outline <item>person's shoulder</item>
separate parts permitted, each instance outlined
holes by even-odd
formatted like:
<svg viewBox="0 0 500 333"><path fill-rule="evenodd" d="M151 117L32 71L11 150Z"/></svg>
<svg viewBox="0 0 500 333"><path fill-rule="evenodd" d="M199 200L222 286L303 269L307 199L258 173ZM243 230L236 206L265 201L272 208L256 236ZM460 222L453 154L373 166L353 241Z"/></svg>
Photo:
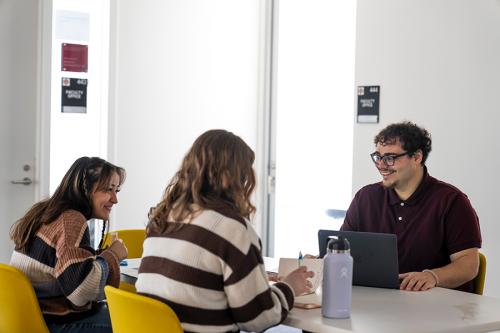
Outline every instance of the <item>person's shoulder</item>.
<svg viewBox="0 0 500 333"><path fill-rule="evenodd" d="M67 244L71 245L78 244L84 235L87 228L87 221L84 215L76 210L69 209L64 211L51 223L43 225L38 232L38 236L48 240L49 243Z"/></svg>
<svg viewBox="0 0 500 333"><path fill-rule="evenodd" d="M204 225L205 227L209 226L210 229L215 230L225 230L233 232L252 232L253 229L249 221L245 219L241 219L229 216L217 211L213 210L205 210L199 215L196 223L199 224Z"/></svg>
<svg viewBox="0 0 500 333"><path fill-rule="evenodd" d="M69 221L72 223L76 223L81 225L86 224L87 220L84 215L80 212L76 210L70 209L63 211L60 216L64 221Z"/></svg>
<svg viewBox="0 0 500 333"><path fill-rule="evenodd" d="M196 224L208 229L220 236L228 240L232 243L236 243L241 242L246 243L248 239L249 241L256 244L259 243L259 238L250 221L243 219L242 220L234 218L213 210L204 210L197 218Z"/></svg>
<svg viewBox="0 0 500 333"><path fill-rule="evenodd" d="M87 220L81 212L71 209L62 212L58 219L59 222L65 234L69 237L69 235L74 234L80 236L87 227Z"/></svg>
<svg viewBox="0 0 500 333"><path fill-rule="evenodd" d="M429 177L430 189L432 191L440 194L441 195L459 196L463 196L467 197L467 195L457 187L451 184L431 176L427 176Z"/></svg>
<svg viewBox="0 0 500 333"><path fill-rule="evenodd" d="M201 212L195 219L198 223L215 225L219 226L228 224L229 225L233 225L243 227L247 226L247 220L240 220L230 216L214 210L206 209Z"/></svg>
<svg viewBox="0 0 500 333"><path fill-rule="evenodd" d="M356 196L364 196L379 195L385 192L386 189L384 187L381 182L378 182L370 184L364 186L360 189L357 191Z"/></svg>
<svg viewBox="0 0 500 333"><path fill-rule="evenodd" d="M59 227L63 227L68 225L71 226L82 226L86 225L86 221L87 221L84 215L80 212L72 209L69 209L62 212L61 213L52 223L45 225L47 226L51 226L51 228Z"/></svg>

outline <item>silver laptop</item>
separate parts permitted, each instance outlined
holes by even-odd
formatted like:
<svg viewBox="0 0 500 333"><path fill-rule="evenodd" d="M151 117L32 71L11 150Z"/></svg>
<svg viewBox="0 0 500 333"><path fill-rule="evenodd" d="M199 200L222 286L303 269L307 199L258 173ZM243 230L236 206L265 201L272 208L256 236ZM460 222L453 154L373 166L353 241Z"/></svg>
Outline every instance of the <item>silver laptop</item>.
<svg viewBox="0 0 500 333"><path fill-rule="evenodd" d="M397 289L399 289L399 273L398 262L397 239L395 234L362 232L325 230L318 230L318 240L321 259L326 253L326 249L329 238L341 236L345 237L349 242L354 263L353 268L353 285Z"/></svg>

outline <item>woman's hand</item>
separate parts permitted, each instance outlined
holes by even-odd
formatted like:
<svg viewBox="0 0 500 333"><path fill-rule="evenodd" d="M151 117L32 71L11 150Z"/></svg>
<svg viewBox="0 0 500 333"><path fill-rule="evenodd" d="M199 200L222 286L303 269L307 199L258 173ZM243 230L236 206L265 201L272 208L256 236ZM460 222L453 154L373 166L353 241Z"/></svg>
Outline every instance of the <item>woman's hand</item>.
<svg viewBox="0 0 500 333"><path fill-rule="evenodd" d="M112 242L112 243L108 249L109 250L113 252L118 258L120 261L128 257L128 250L124 244L122 239L117 239Z"/></svg>
<svg viewBox="0 0 500 333"><path fill-rule="evenodd" d="M274 282L278 282L280 281L280 277L279 277L277 272L267 272L268 280Z"/></svg>
<svg viewBox="0 0 500 333"><path fill-rule="evenodd" d="M281 280L291 286L296 296L306 293L311 293L312 283L307 279L314 276L314 271L307 271L307 266L302 266L288 274L288 275Z"/></svg>

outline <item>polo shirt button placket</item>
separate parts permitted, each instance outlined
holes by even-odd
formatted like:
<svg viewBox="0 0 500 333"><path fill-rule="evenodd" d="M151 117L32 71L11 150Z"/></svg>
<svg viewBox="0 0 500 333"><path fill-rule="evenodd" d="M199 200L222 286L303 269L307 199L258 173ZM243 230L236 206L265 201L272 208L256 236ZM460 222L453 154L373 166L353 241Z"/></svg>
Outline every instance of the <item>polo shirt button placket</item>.
<svg viewBox="0 0 500 333"><path fill-rule="evenodd" d="M404 217L400 216L399 215L398 220L401 224L403 222L403 218ZM405 203L404 202L400 202L400 206L403 207L405 206Z"/></svg>

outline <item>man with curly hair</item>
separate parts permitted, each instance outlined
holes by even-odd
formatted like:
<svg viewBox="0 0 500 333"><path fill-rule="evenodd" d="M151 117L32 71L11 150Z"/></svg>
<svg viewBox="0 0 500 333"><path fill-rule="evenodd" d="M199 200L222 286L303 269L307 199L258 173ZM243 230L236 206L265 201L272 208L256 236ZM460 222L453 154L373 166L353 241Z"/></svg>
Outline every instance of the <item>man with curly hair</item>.
<svg viewBox="0 0 500 333"><path fill-rule="evenodd" d="M382 178L381 182L365 186L357 192L348 210L341 230L390 233L397 235L401 289L414 291L427 290L436 286L473 292L473 278L477 275L479 265L478 250L481 246L481 236L478 218L467 196L455 187L429 175L425 163L431 150L431 137L428 131L409 121L388 125L374 139L376 150L370 156Z"/></svg>

